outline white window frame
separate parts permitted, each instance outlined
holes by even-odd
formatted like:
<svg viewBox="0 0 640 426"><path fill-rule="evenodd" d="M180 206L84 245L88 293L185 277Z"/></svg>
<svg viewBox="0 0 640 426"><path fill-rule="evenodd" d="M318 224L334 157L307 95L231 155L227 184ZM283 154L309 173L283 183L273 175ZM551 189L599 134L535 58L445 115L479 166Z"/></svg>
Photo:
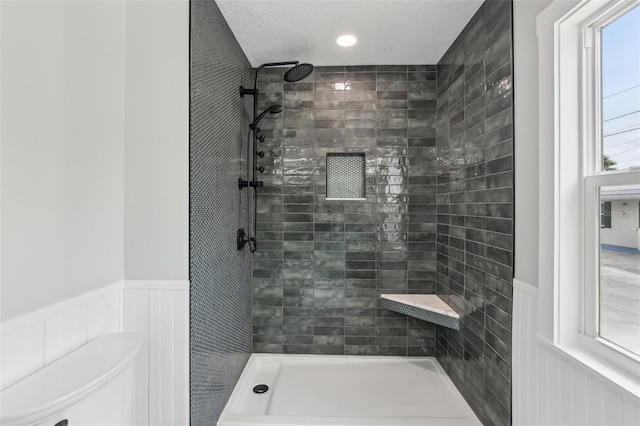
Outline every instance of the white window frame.
<svg viewBox="0 0 640 426"><path fill-rule="evenodd" d="M609 368L620 370L632 379L640 376L640 357L598 336L599 325L598 306L600 207L599 188L603 186L626 185L640 183L640 170L602 171L601 163L602 155L599 137L601 130L599 29L639 4L639 0L613 1L582 1L555 23L554 48L554 176L553 180L554 192L553 294L554 310L552 343L569 352L578 352L595 357Z"/></svg>

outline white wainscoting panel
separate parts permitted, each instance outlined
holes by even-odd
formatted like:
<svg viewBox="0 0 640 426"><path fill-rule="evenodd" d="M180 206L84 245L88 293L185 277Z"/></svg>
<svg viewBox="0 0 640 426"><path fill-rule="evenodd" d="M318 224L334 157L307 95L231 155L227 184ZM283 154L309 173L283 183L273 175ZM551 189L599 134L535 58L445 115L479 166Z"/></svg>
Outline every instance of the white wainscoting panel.
<svg viewBox="0 0 640 426"><path fill-rule="evenodd" d="M39 369L44 367L44 347L45 337L44 320L2 336L0 360L0 367L1 389L3 389L25 377Z"/></svg>
<svg viewBox="0 0 640 426"><path fill-rule="evenodd" d="M140 426L147 425L189 425L189 380L188 361L189 305L188 288L168 289L166 285L158 289L148 285L136 286L127 282L124 292L124 317L125 331L132 331L141 335L145 341L138 359L135 396L135 424Z"/></svg>
<svg viewBox="0 0 640 426"><path fill-rule="evenodd" d="M513 424L517 426L526 425L556 425L563 426L598 425L607 426L626 425L635 426L640 425L640 399L615 384L551 344L537 338L537 323L538 307L537 288L514 279L513 331Z"/></svg>
<svg viewBox="0 0 640 426"><path fill-rule="evenodd" d="M88 335L88 313L87 304L75 308L45 320L45 364L49 364L62 356L87 343Z"/></svg>
<svg viewBox="0 0 640 426"><path fill-rule="evenodd" d="M149 326L148 290L142 290L124 289L123 298L123 308L124 332L135 332L141 336L142 340L141 348L136 360L135 370L134 409L134 424L139 425L149 425L149 399L148 395L149 391L149 382L148 365L149 351L148 347L149 338L148 334Z"/></svg>
<svg viewBox="0 0 640 426"><path fill-rule="evenodd" d="M121 314L122 282L118 282L99 289L1 323L0 389L6 388L66 354L76 349L101 334L117 332L122 330Z"/></svg>
<svg viewBox="0 0 640 426"><path fill-rule="evenodd" d="M180 426L189 424L189 281L125 281L116 283L8 321L1 324L0 382L3 389L26 377L51 362L81 346L99 335L123 331L134 331L142 337L142 347L136 360L134 413L136 426L150 426L169 425Z"/></svg>
<svg viewBox="0 0 640 426"><path fill-rule="evenodd" d="M122 290L119 290L104 296L96 300L89 302L87 306L88 312L88 340L91 340L101 335L110 333L122 330Z"/></svg>
<svg viewBox="0 0 640 426"><path fill-rule="evenodd" d="M513 392L512 397L513 409L512 413L514 425L534 424L524 420L535 418L540 409L538 402L536 372L535 342L536 330L531 328L535 328L537 324L537 298L531 293L531 289L524 287L516 288L514 282L513 301L513 337L512 382ZM532 287L534 295L537 289ZM523 288L529 290L529 292L523 291Z"/></svg>

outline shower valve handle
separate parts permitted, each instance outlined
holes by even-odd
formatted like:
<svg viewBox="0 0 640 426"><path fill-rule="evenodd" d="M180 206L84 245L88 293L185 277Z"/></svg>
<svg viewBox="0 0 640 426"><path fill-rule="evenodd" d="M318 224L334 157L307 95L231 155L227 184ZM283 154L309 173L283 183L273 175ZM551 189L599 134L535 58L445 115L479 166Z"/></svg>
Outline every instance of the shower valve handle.
<svg viewBox="0 0 640 426"><path fill-rule="evenodd" d="M263 143L264 143L265 139L265 135L261 135L257 137L257 141L258 140Z"/></svg>
<svg viewBox="0 0 640 426"><path fill-rule="evenodd" d="M261 173L262 174L263 174L265 170L264 166L258 166L260 167L255 167L255 169Z"/></svg>
<svg viewBox="0 0 640 426"><path fill-rule="evenodd" d="M244 188L252 187L253 188L263 187L265 182L261 181L254 180L252 181L244 180L240 178L238 181L238 186L241 191Z"/></svg>
<svg viewBox="0 0 640 426"><path fill-rule="evenodd" d="M265 151L259 151L255 153L261 158L264 158L265 154Z"/></svg>

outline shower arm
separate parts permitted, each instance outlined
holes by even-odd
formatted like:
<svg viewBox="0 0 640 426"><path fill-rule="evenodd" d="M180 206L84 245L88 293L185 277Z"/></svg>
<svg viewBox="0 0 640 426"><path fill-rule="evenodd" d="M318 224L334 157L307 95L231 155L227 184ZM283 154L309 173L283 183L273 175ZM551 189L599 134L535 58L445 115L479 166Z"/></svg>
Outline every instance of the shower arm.
<svg viewBox="0 0 640 426"><path fill-rule="evenodd" d="M254 82L254 90L256 91L256 95L257 95L257 91L258 85L257 87L258 77L259 73L263 68L268 67L284 66L289 65L298 65L300 61L286 61L288 62L283 62L269 63L263 64L257 68L255 77ZM254 113L254 119L255 117L255 111Z"/></svg>
<svg viewBox="0 0 640 426"><path fill-rule="evenodd" d="M254 104L258 94L259 94L258 87L258 77L261 70L266 67L270 67L292 65L298 65L300 61L289 61L285 62L267 63L261 65L257 68L254 80L254 84L253 89L248 89L243 86L240 86L240 96L243 97L246 95L250 95L254 97ZM254 107L254 109L254 119L256 112Z"/></svg>

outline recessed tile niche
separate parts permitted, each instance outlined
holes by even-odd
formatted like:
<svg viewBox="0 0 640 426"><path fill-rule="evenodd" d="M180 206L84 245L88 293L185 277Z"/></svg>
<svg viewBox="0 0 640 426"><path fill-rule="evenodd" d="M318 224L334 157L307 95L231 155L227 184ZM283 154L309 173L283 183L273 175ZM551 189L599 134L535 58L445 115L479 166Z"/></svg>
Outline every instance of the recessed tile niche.
<svg viewBox="0 0 640 426"><path fill-rule="evenodd" d="M326 160L326 200L365 200L365 166L366 162L364 153L327 153Z"/></svg>

